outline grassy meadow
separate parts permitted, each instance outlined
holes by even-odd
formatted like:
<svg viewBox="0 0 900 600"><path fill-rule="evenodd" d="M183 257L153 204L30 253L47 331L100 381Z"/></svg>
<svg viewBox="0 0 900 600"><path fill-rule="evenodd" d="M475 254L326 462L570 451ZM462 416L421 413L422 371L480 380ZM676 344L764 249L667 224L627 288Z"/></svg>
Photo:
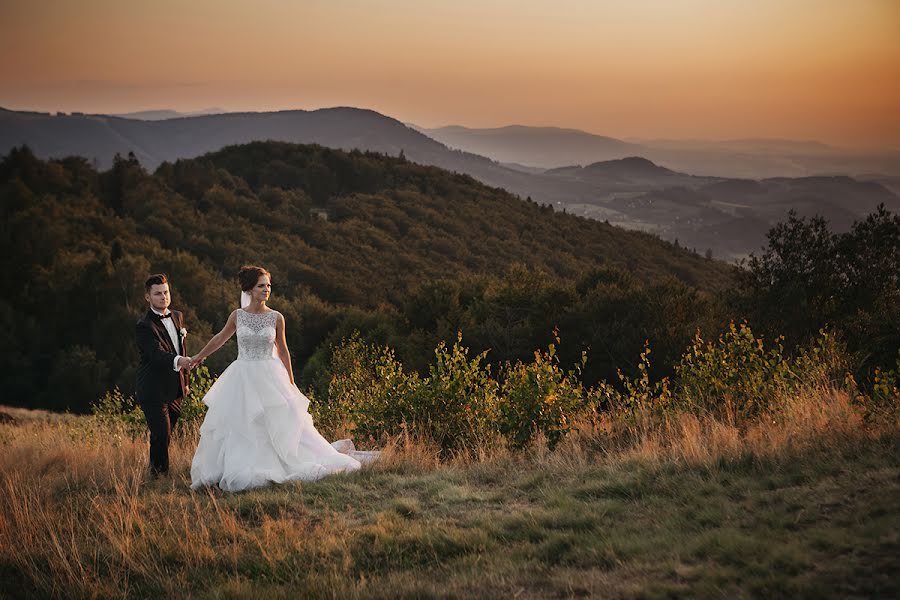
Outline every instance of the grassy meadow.
<svg viewBox="0 0 900 600"><path fill-rule="evenodd" d="M196 422L181 429L172 450L172 475L155 481L146 477L147 441L98 418L0 408L0 579L5 582L0 594L10 597L383 598L443 598L900 597L900 430L895 412L874 419L852 395L837 388L811 387L786 397L779 412L744 421L686 412L620 421L602 413L580 420L551 452L541 433L523 448L512 449L501 439L488 440L447 457L435 443L407 433L389 438L380 461L355 473L234 494L214 490L191 492L189 466L197 438ZM322 431L331 439L344 432Z"/></svg>

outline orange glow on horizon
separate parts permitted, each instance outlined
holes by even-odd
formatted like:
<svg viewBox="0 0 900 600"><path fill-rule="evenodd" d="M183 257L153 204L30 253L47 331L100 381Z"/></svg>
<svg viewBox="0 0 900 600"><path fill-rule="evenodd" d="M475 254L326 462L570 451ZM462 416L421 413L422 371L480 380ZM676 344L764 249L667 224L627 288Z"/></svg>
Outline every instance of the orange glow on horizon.
<svg viewBox="0 0 900 600"><path fill-rule="evenodd" d="M895 0L681 0L587 1L468 0L416 2L408 0L257 1L209 0L122 3L109 0L8 0L0 5L0 106L11 109L116 112L169 108L186 111L215 107L230 110L312 109L330 106L357 106L428 127L456 124L481 128L516 124L569 127L620 138L676 138L717 139L755 137L814 139L834 145L900 148L900 3Z"/></svg>

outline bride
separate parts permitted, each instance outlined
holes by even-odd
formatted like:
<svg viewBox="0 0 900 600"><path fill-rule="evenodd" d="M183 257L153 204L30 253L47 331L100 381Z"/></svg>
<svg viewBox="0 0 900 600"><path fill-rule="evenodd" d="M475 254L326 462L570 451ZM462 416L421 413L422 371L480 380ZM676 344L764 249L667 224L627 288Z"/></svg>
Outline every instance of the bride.
<svg viewBox="0 0 900 600"><path fill-rule="evenodd" d="M341 440L330 445L316 429L308 409L310 401L295 385L285 334L285 320L281 313L266 306L271 290L271 274L261 267L243 266L239 273L242 295L241 308L232 312L225 325L191 361L196 366L217 350L237 332L238 358L225 369L202 400L209 408L200 429L201 436L191 466L191 488L217 484L224 491L237 491L292 480L314 480L331 473L352 471L377 457L378 452L355 452L351 440Z"/></svg>

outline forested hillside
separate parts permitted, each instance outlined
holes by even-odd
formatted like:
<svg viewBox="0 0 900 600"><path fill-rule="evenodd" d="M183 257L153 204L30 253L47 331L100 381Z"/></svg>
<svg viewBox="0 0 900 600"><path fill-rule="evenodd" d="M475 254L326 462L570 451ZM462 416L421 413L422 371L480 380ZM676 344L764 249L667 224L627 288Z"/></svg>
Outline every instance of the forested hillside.
<svg viewBox="0 0 900 600"><path fill-rule="evenodd" d="M391 343L412 367L427 365L435 343L461 330L474 347L492 348L490 359L529 357L536 347L546 342L556 324L575 357L580 343L600 345L603 350L589 375L614 375L615 363L631 362L646 336L670 339L673 351L684 345L696 324L695 305L709 301L701 290L721 290L732 281L733 267L709 260L648 235L557 212L461 175L383 155L270 142L236 146L196 159L165 163L151 175L133 158L119 159L110 171L98 172L82 157L42 162L26 148L15 149L0 162L4 297L0 302L4 335L4 387L12 403L81 410L101 392L115 385L131 390L137 356L133 341L133 323L145 309L142 283L148 273L163 271L171 276L174 306L186 312L190 347L197 349L220 327L239 299L234 274L242 263L261 263L274 273L275 295L270 304L287 315L289 343L303 377L312 380L327 358L327 343L360 327L371 339ZM214 372L233 359L235 349L227 347L208 362Z"/></svg>
<svg viewBox="0 0 900 600"><path fill-rule="evenodd" d="M605 154L549 170L498 163L495 159L449 147L385 114L346 106L308 111L297 110L188 116L154 121L76 113L65 115L0 109L0 155L26 144L38 158L48 160L80 155L99 170L112 168L117 153L125 157L130 151L145 168L153 171L165 162L196 158L230 145L266 141L321 145L332 149L368 151L395 156L402 154L414 162L469 175L478 181L571 213L633 230L651 232L665 239L729 262L742 258L762 247L767 230L786 218L791 208L803 216L827 215L834 230L845 231L881 203L897 212L900 202L888 180L875 173L895 173L896 169L864 169L865 177L851 178L841 165L856 164L849 157L823 170L811 170L828 176L764 179L733 179L710 175L708 168L719 160L716 152L694 155L692 149L665 150L663 155L672 160L686 152L691 169L683 161L657 160L653 150L601 137L602 145L610 143L619 148L612 157ZM525 127L516 151L532 146L544 154L564 157L568 143L558 138L537 138ZM741 152L728 161L732 166L720 175L730 177L743 172L753 161L753 153ZM328 191L329 181L308 170L306 191ZM329 171L341 161L330 157L322 166ZM336 175L341 178L364 163L354 158L355 166ZM753 152L775 152L779 149L762 146ZM470 146L450 144L457 149Z"/></svg>
<svg viewBox="0 0 900 600"><path fill-rule="evenodd" d="M2 274L3 387L9 403L80 411L109 388L132 391L137 355L133 337L134 322L146 309L142 284L149 272L166 272L172 278L173 306L186 312L189 350L198 350L223 324L240 297L234 274L242 263L261 263L273 272L275 292L271 305L287 316L289 344L301 386L320 396L327 392L332 346L358 329L368 341L391 345L407 368L425 372L440 340L453 341L460 330L466 344L495 366L506 360L528 360L559 331L561 364L573 364L587 351L583 382L617 381L618 368L633 375L646 340L653 349L651 376L667 375L699 329L707 336L717 336L731 320L747 319L770 339L785 333L789 349L825 328L842 330L861 373L893 365L898 345L898 269L900 218L882 209L844 234L831 234L824 220L793 219L770 233L769 249L744 273L649 235L558 212L458 174L380 154L271 142L230 147L203 157L163 164L151 175L133 157L118 159L111 170L99 173L82 157L42 162L25 147L14 150L0 162ZM206 363L219 373L236 355L233 341Z"/></svg>

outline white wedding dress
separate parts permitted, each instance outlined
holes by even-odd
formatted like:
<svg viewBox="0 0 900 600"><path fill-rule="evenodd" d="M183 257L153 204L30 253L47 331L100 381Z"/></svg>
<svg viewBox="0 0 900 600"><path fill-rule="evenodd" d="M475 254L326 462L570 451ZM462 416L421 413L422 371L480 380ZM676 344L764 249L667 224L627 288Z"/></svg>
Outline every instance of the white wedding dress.
<svg viewBox="0 0 900 600"><path fill-rule="evenodd" d="M201 437L191 464L191 489L214 484L227 491L238 491L293 480L313 480L332 473L353 471L378 457L379 451L356 452L350 439L329 443L316 429L308 411L309 400L290 380L282 362L274 354L276 310L254 314L238 308L237 323L238 358L222 372L203 399L209 409L200 428Z"/></svg>

